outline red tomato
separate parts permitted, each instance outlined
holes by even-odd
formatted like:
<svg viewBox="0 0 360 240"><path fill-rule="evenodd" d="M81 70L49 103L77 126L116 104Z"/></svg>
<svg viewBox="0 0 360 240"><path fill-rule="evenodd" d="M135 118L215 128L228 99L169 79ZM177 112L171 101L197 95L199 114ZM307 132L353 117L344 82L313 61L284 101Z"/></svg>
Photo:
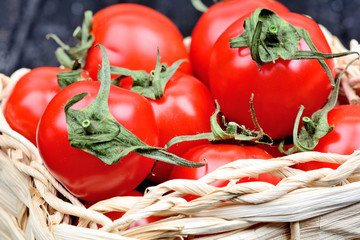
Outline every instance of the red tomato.
<svg viewBox="0 0 360 240"><path fill-rule="evenodd" d="M331 84L328 76L317 60L287 60L279 59L272 63L260 66L261 72L253 60L248 47L230 48L229 40L238 36L243 32L243 26L246 16L233 23L219 38L213 48L210 64L210 87L213 97L218 100L222 113L230 120L244 125L250 129L255 128L250 112L249 100L254 93L253 104L257 120L265 133L274 139L280 139L292 135L295 120L301 104L305 107L304 116L309 116L324 105L331 90ZM331 50L319 26L311 19L305 16L290 12L286 13L281 12L280 17L297 27L306 29L309 33L316 48L322 53L331 53ZM308 46L302 38L299 44L299 50L309 50ZM334 64L332 59L325 61L332 72L334 69Z"/></svg>
<svg viewBox="0 0 360 240"><path fill-rule="evenodd" d="M330 126L334 126L334 130L319 140L318 144L313 151L317 151L327 153L334 153L347 155L352 154L355 150L359 150L360 146L360 105L339 105L332 109L328 114L328 121ZM329 168L336 169L339 165L339 164L314 161L303 163L295 165L296 168L301 169L306 171L315 169L324 168Z"/></svg>
<svg viewBox="0 0 360 240"><path fill-rule="evenodd" d="M215 110L215 106L209 90L203 83L194 77L177 71L170 79L164 90L164 95L159 99L155 100L149 99L153 106L159 129L160 146L164 146L168 141L177 136L186 135L193 135L206 132L211 132L210 119ZM158 162L154 168L153 173L149 175L148 179L154 182L159 183L169 180L171 171L174 165L163 162ZM170 147L168 151L177 155L181 155L190 148L207 142L207 140L202 141L192 141L176 144Z"/></svg>
<svg viewBox="0 0 360 240"><path fill-rule="evenodd" d="M100 43L107 49L110 65L126 68L133 70L144 70L149 72L156 66L157 53L157 47L162 54L162 62L166 63L169 65L180 59L189 59L187 50L183 42L183 38L179 30L173 22L156 10L141 5L128 3L129 4L121 3L103 9L94 15L92 33L96 37L93 46ZM101 64L102 55L99 48L91 47L88 52L84 69L88 71L93 78L96 79L99 64ZM189 62L185 62L180 68L183 72L191 73L191 66Z"/></svg>
<svg viewBox="0 0 360 240"><path fill-rule="evenodd" d="M34 144L36 144L36 131L39 120L50 100L61 90L57 81L57 74L65 70L57 67L39 67L32 70L19 79L7 101L4 108L4 115L11 128L18 132L29 140Z"/></svg>
<svg viewBox="0 0 360 240"><path fill-rule="evenodd" d="M209 86L209 65L212 48L216 41L223 32L235 21L246 14L253 11L258 8L266 8L278 12L285 12L289 11L287 8L277 1L265 0L232 0L230 1L221 1L211 6L199 19L195 26L191 35L190 57L194 74L197 77Z"/></svg>
<svg viewBox="0 0 360 240"><path fill-rule="evenodd" d="M155 161L132 152L117 163L112 165L107 165L98 158L91 154L79 149L70 146L68 138L67 127L64 110L65 104L75 95L85 92L90 94L74 105L72 108L77 109L84 108L92 102L96 96L101 82L93 81L84 81L74 83L60 91L51 101L45 111L39 123L37 135L38 148L46 166L59 181L71 192L77 197L86 201L95 202L100 200L127 193L139 185L146 177L149 173ZM153 146L158 146L158 131L153 110L151 104L142 96L134 92L114 86L111 86L109 98L109 108L111 113L117 121L147 144Z"/></svg>
<svg viewBox="0 0 360 240"><path fill-rule="evenodd" d="M245 146L226 144L205 144L193 148L186 152L182 157L190 161L197 162L201 162L206 158L207 162L206 166L194 169L195 168L187 168L178 166L174 166L170 179L191 179L195 180L200 178L226 164L241 159L269 159L273 157L263 150L259 148L251 146ZM258 181L265 181L276 185L282 179L280 178L266 173L262 173L256 178L243 177L239 182ZM228 181L217 181L212 184L213 186L222 187L227 185ZM196 198L195 196L186 196L186 200L190 200Z"/></svg>

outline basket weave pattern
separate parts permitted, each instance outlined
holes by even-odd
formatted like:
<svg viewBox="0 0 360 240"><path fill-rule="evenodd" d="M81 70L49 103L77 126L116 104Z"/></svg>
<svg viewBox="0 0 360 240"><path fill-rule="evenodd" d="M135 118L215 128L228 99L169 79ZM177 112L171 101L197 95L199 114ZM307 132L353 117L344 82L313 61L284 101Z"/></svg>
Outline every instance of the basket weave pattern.
<svg viewBox="0 0 360 240"><path fill-rule="evenodd" d="M10 129L2 113L0 116L0 239L161 239L182 239L189 235L189 239L360 239L360 151L349 155L328 154L315 152L305 152L268 160L253 159L236 161L226 165L198 180L173 180L148 188L144 197L116 197L99 202L88 209L53 178L43 164L37 148L22 136ZM348 102L353 104L360 103L357 91L360 74L360 66L357 60L344 76L341 93ZM342 164L337 170L323 169L306 172L289 167L297 163L308 161L321 161ZM28 69L20 69L10 77L0 75L0 97L3 104L15 83ZM256 176L265 172L284 178L277 186L262 182L255 182L236 184L236 180L246 176ZM150 216L163 216L168 218L146 225L127 229L132 222ZM325 30L334 52L346 50L337 39ZM103 214L112 211L126 212L123 217L113 221ZM345 57L336 60L336 68L340 71L352 58ZM231 180L226 187L220 188L208 185L216 180ZM188 202L181 197L187 194L195 194L203 197ZM359 44L354 40L350 45L351 50L359 50ZM78 217L77 226L71 224Z"/></svg>

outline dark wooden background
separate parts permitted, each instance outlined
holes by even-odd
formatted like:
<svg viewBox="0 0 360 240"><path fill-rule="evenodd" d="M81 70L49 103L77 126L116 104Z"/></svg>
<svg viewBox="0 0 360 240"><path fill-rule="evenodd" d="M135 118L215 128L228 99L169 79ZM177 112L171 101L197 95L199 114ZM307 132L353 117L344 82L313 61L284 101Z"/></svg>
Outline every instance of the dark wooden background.
<svg viewBox="0 0 360 240"><path fill-rule="evenodd" d="M194 9L189 0L137 0L127 1L105 0L0 0L0 73L10 74L15 70L21 67L25 67L32 68L40 66L57 66L58 64L54 57L54 52L57 46L52 40L48 40L44 37L49 33L55 33L67 43L75 43L72 37L72 33L76 26L81 25L84 10L91 10L95 12L104 7L121 2L130 2L143 4L156 9L172 19L179 28L184 36L190 35L192 29L201 13ZM348 42L352 39L356 39L360 40L360 0L279 0L291 10L295 12L302 13L312 16L317 22L323 25L339 37L345 46L348 46ZM212 0L205 0L204 2L209 5Z"/></svg>

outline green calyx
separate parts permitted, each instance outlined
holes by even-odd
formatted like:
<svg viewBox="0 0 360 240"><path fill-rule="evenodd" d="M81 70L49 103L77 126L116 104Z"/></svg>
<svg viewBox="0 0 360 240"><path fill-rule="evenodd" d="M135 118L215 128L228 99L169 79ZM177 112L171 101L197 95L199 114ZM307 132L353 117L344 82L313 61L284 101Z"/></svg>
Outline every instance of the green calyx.
<svg viewBox="0 0 360 240"><path fill-rule="evenodd" d="M356 53L357 52L348 52L332 54L322 53L318 51L312 41L308 32L304 29L295 27L281 18L271 10L259 8L248 18L244 22L244 31L240 36L230 39L230 48L249 47L251 52L251 56L258 66L260 71L260 66L273 62L280 58L286 60L317 59L326 72L331 82L332 86L336 86L330 70L324 60ZM300 39L304 39L311 51L298 50Z"/></svg>
<svg viewBox="0 0 360 240"><path fill-rule="evenodd" d="M77 110L70 108L76 103L80 101L89 94L85 93L79 94L70 99L64 108L65 112L68 129L68 138L71 146L87 152L97 157L107 164L111 165L116 163L131 152L133 152L154 159L158 161L162 161L177 165L189 167L201 167L205 163L194 163L167 152L165 148L153 147L148 145L141 141L140 139L125 128L111 115L108 104L109 93L111 84L110 66L104 46L99 45L103 55L102 67L99 71L98 78L101 83L99 91L93 102L85 108Z"/></svg>
<svg viewBox="0 0 360 240"><path fill-rule="evenodd" d="M234 122L227 122L222 114L220 119L221 124L219 124L218 118L220 114L220 109L219 104L215 101L216 105L216 109L214 113L210 118L211 128L211 132L207 133L203 133L194 135L188 135L175 137L168 142L166 146L168 148L175 144L186 141L204 140L208 140L210 142L229 142L233 143L234 141L240 144L249 143L255 143L271 145L273 142L271 138L266 134L264 132L257 121L253 105L253 94L251 97L250 105L253 122L258 131L246 129L245 126L238 124Z"/></svg>
<svg viewBox="0 0 360 240"><path fill-rule="evenodd" d="M155 68L149 75L146 71L140 70L130 70L125 68L115 67L111 66L111 74L120 75L119 80L121 86L121 78L126 77L131 77L133 80L132 90L146 97L154 100L159 99L163 96L165 87L169 80L177 70L182 63L187 60L179 60L174 63L169 67L164 63L160 63L160 54L158 48L157 53L157 60Z"/></svg>
<svg viewBox="0 0 360 240"><path fill-rule="evenodd" d="M94 41L94 37L91 33L92 27L92 19L93 15L91 11L85 11L82 26L79 26L74 30L73 35L79 42L75 47L71 47L60 40L60 38L54 34L48 34L46 38L52 38L59 46L55 52L56 57L61 65L67 68L73 68L74 61L78 61L82 66L84 65L88 50L92 45Z"/></svg>

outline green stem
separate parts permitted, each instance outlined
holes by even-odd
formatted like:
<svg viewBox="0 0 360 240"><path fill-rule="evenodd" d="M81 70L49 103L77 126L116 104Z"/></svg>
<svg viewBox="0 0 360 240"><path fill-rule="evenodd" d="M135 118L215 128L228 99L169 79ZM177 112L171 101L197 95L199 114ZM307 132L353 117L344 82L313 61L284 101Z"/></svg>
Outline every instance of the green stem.
<svg viewBox="0 0 360 240"><path fill-rule="evenodd" d="M269 29L269 33L268 38L270 38L275 37L273 38L277 40L278 28L276 25L275 25L270 25Z"/></svg>
<svg viewBox="0 0 360 240"><path fill-rule="evenodd" d="M162 86L162 82L160 79L160 74L162 69L161 69L162 67L160 63L160 56L159 49L157 49L157 57L156 66L154 71L151 72L154 74L151 74L151 81L154 91L155 99L160 99L163 95L164 90L165 86L166 85Z"/></svg>
<svg viewBox="0 0 360 240"><path fill-rule="evenodd" d="M316 129L315 123L314 123L310 117L303 117L302 122L303 120L304 127L309 134L309 135L313 135L315 133Z"/></svg>

